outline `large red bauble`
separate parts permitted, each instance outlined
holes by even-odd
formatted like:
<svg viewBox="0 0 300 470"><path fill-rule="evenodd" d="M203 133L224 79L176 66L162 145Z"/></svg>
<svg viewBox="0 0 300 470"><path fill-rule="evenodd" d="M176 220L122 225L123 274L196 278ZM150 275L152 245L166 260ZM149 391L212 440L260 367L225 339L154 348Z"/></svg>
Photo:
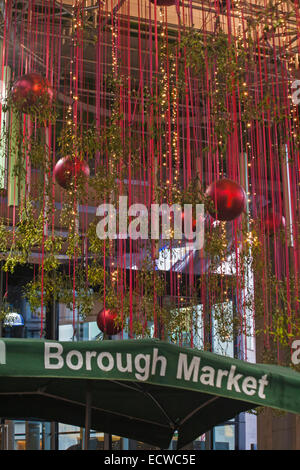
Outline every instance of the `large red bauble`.
<svg viewBox="0 0 300 470"><path fill-rule="evenodd" d="M33 106L38 103L39 98L47 95L50 102L53 98L53 90L50 85L48 81L41 75L37 73L33 72L22 76L15 81L12 87L11 92L11 96L14 103L19 106L23 113L27 113L30 109Z"/></svg>
<svg viewBox="0 0 300 470"><path fill-rule="evenodd" d="M246 208L246 194L241 185L229 179L222 179L210 184L206 191L206 196L212 199L214 203L214 209L208 209L211 216L218 220L225 221L229 221L233 220L242 214L242 213Z"/></svg>
<svg viewBox="0 0 300 470"><path fill-rule="evenodd" d="M263 224L264 231L270 234L272 234L277 230L278 230L283 227L285 227L285 218L278 213L271 210L266 214L262 222Z"/></svg>
<svg viewBox="0 0 300 470"><path fill-rule="evenodd" d="M157 0L156 3L157 6L172 6L176 4L176 0ZM154 0L150 0L152 4L153 3L154 5L155 1Z"/></svg>
<svg viewBox="0 0 300 470"><path fill-rule="evenodd" d="M68 156L60 159L56 164L54 170L54 175L55 179L60 186L66 189L70 184L72 179L76 174L76 177L82 177L88 178L90 174L90 170L88 165L85 161L77 159L73 159Z"/></svg>
<svg viewBox="0 0 300 470"><path fill-rule="evenodd" d="M98 313L97 320L97 325L100 330L110 336L117 335L122 330L121 326L115 324L115 319L117 318L118 314L115 312L111 310L107 309L103 309Z"/></svg>

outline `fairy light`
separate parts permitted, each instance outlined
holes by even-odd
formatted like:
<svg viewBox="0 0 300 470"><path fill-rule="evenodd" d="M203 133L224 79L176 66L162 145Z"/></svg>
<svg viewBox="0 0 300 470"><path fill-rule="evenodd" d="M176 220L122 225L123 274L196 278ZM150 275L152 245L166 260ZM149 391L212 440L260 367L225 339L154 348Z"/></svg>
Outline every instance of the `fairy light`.
<svg viewBox="0 0 300 470"><path fill-rule="evenodd" d="M164 130L165 128L166 121L166 116L168 109L169 84L168 79L168 74L167 74L165 61L166 55L166 27L164 19L164 11L161 7L159 10L159 21L160 37L162 42L161 51L162 59L160 63L159 72L160 77L161 77L160 81L162 89L161 94L161 125ZM168 165L169 150L162 150L162 165L165 169ZM166 138L165 132L162 132L162 142L165 142Z"/></svg>
<svg viewBox="0 0 300 470"><path fill-rule="evenodd" d="M177 110L178 104L178 90L176 86L175 86L172 91L172 102L173 106L172 111L172 116L171 121L173 129L172 138L172 150L174 158L175 167L174 174L174 184L176 188L177 186L179 175L179 166L178 143L178 134L176 128L177 118L178 108ZM175 65L172 69L172 73L175 73L176 67L175 69Z"/></svg>
<svg viewBox="0 0 300 470"><path fill-rule="evenodd" d="M162 142L166 142L166 137L165 133L167 124L166 119L169 113L169 107L171 104L171 112L169 118L169 131L171 136L170 143L166 150L162 149L162 158L161 165L165 170L168 166L168 162L171 152L174 165L174 169L172 173L172 182L170 179L166 179L166 183L169 187L169 193L176 197L180 195L180 190L178 189L179 171L178 138L177 126L178 106L178 90L176 82L176 62L172 54L167 57L166 50L167 47L166 42L167 34L166 25L164 19L164 9L159 9L159 24L161 43L161 56L162 58L159 69L161 89L161 126L164 130L162 133ZM167 71L167 64L166 62L169 58L169 74Z"/></svg>

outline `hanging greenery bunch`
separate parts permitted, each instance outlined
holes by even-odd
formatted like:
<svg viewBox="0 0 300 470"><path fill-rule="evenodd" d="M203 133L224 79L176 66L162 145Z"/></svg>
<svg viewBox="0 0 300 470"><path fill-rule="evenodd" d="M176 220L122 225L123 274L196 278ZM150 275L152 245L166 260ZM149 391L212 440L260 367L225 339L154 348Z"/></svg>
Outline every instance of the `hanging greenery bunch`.
<svg viewBox="0 0 300 470"><path fill-rule="evenodd" d="M300 286L298 279L296 280L294 276L287 282L286 278L280 280L274 275L270 273L261 292L257 292L256 308L258 313L262 310L261 300L259 298L260 293L262 296L267 295L270 312L272 312L272 324L265 323L264 330L260 332L268 336L275 343L279 342L284 347L290 347L290 340L300 335L300 321L295 312L299 311L300 301L298 297L298 294ZM266 292L262 292L264 288ZM260 333L259 328L257 333Z"/></svg>
<svg viewBox="0 0 300 470"><path fill-rule="evenodd" d="M262 355L262 360L266 362L280 363L294 367L291 363L290 353L292 340L300 336L299 306L300 308L299 293L300 286L299 279L294 273L290 273L287 278L285 271L277 272L274 271L274 259L268 257L266 247L261 243L259 249L260 256L254 257L253 261L255 285L255 297L256 335L264 338L264 349Z"/></svg>
<svg viewBox="0 0 300 470"><path fill-rule="evenodd" d="M43 232L43 223L42 216L35 217L33 203L29 201L22 209L20 212L20 218L14 229L8 255L2 269L9 272L13 273L15 268L19 264L24 264L28 263L30 255L32 254L33 249L40 246L42 242ZM4 237L6 235L6 240L10 238L7 235L7 231L4 230L5 226L2 226L2 233Z"/></svg>
<svg viewBox="0 0 300 470"><path fill-rule="evenodd" d="M237 337L241 335L249 336L251 333L249 325L250 315L246 322L245 317L253 310L254 302L253 293L247 284L248 280L248 274L252 260L248 238L247 222L244 222L236 234L239 244L238 251L229 243L230 237L230 231L225 222L221 222L213 225L206 233L205 237L204 250L205 255L209 261L206 273L199 279L199 288L205 299L205 309L209 312L213 309L213 317L215 333L216 338L221 342L232 341ZM240 292L240 300L235 299L235 292ZM207 316L206 322L211 322L210 314ZM208 323L207 327L209 332L211 327ZM239 270L237 275L237 265Z"/></svg>
<svg viewBox="0 0 300 470"><path fill-rule="evenodd" d="M56 302L62 303L70 310L76 309L79 317L82 321L86 319L93 309L95 298L91 293L88 288L84 270L80 269L76 269L76 275L75 279L76 285L76 291L74 296L73 291L73 279L65 272L53 266L53 270L45 269L42 276L42 269L40 268L34 280L27 283L24 287L24 295L28 302L32 311L36 314L40 312L42 301L44 306L52 305Z"/></svg>
<svg viewBox="0 0 300 470"><path fill-rule="evenodd" d="M7 272L13 273L17 265L24 265L30 262L30 258L35 250L40 249L43 243L44 251L44 271L51 270L58 268L58 263L57 256L60 252L62 247L62 237L56 236L46 238L44 235L45 224L47 223L47 216L41 211L37 210L33 201L28 200L21 209L19 215L19 220L12 231L8 225L1 224L0 234L1 236L1 252L4 252L5 260L2 269Z"/></svg>

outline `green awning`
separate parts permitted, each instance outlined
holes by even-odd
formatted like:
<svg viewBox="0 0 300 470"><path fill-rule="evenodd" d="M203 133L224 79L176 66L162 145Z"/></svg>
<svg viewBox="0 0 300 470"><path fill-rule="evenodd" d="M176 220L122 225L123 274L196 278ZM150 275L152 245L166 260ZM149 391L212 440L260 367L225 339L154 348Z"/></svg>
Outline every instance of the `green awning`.
<svg viewBox="0 0 300 470"><path fill-rule="evenodd" d="M178 448L182 447L213 427L235 416L239 413L261 405L296 413L300 413L300 374L288 368L262 364L254 364L194 349L184 348L158 340L89 341L85 342L64 342L28 339L4 339L0 338L0 416L9 419L38 419L82 426L86 424L86 410L89 406L90 424L92 429L145 442L161 448L168 448L174 432L178 430Z"/></svg>

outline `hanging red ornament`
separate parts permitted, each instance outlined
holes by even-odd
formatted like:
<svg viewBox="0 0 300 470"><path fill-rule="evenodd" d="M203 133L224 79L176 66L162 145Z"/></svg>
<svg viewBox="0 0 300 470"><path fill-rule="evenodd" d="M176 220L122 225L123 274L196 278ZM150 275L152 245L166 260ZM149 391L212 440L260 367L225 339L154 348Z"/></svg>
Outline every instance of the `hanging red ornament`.
<svg viewBox="0 0 300 470"><path fill-rule="evenodd" d="M72 179L76 174L76 177L81 177L88 178L90 174L90 170L88 165L86 161L77 159L73 159L68 156L60 159L56 164L54 170L54 175L55 179L60 186L66 189L70 184Z"/></svg>
<svg viewBox="0 0 300 470"><path fill-rule="evenodd" d="M122 328L121 326L115 324L115 319L117 318L118 314L112 310L106 309L103 308L98 314L97 319L97 325L100 330L110 336L115 335L116 335L121 332Z"/></svg>
<svg viewBox="0 0 300 470"><path fill-rule="evenodd" d="M12 100L18 107L23 113L28 113L31 107L35 106L41 98L45 97L46 99L45 104L47 101L51 102L53 98L53 90L48 81L48 80L41 75L37 73L33 72L22 76L15 81L12 87L11 92L11 96Z"/></svg>
<svg viewBox="0 0 300 470"><path fill-rule="evenodd" d="M270 210L264 217L262 222L264 231L267 233L272 234L276 231L280 229L285 227L285 218L278 213L277 212L273 212L273 210Z"/></svg>
<svg viewBox="0 0 300 470"><path fill-rule="evenodd" d="M234 181L225 178L214 182L210 184L206 191L205 195L214 202L214 208L207 208L210 215L216 219L223 221L229 221L233 220L242 214L242 213L246 208L246 194L242 186Z"/></svg>
<svg viewBox="0 0 300 470"><path fill-rule="evenodd" d="M159 6L172 6L176 4L176 0L156 0L156 5ZM150 0L151 2L151 3L155 4L155 0Z"/></svg>

